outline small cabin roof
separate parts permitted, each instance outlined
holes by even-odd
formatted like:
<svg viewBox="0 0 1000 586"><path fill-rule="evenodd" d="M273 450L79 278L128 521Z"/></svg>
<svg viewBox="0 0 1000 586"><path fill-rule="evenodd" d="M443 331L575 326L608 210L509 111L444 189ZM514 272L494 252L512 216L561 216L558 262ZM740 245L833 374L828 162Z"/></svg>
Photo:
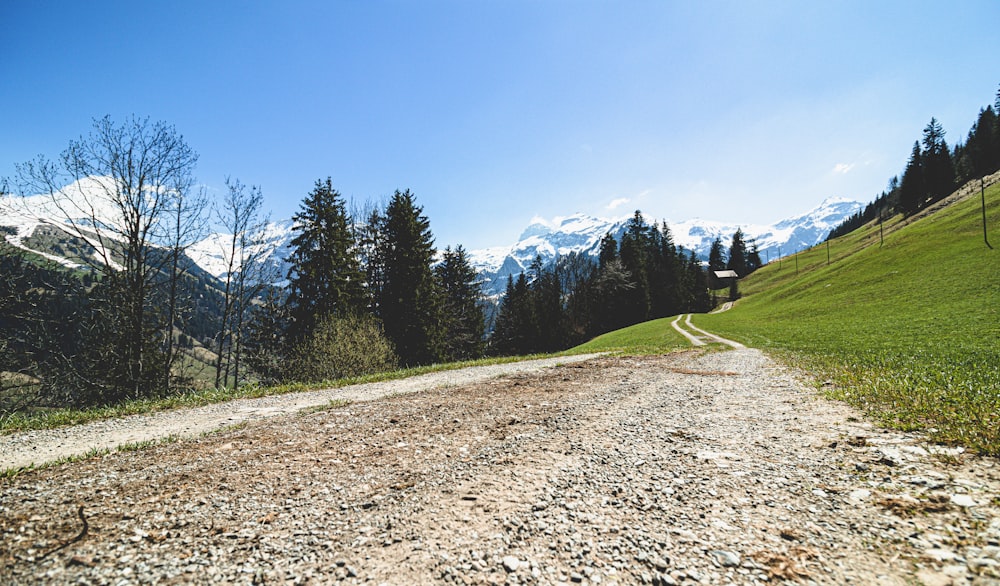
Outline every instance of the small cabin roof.
<svg viewBox="0 0 1000 586"><path fill-rule="evenodd" d="M732 270L725 270L721 271L714 271L716 278L738 278L738 274Z"/></svg>

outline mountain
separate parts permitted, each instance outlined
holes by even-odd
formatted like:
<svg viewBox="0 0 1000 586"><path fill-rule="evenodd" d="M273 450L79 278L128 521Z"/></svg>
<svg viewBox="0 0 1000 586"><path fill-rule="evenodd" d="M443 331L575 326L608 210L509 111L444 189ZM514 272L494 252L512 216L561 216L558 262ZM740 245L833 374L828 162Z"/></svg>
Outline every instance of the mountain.
<svg viewBox="0 0 1000 586"><path fill-rule="evenodd" d="M259 262L265 265L261 274L268 275L273 283L282 285L288 273L288 265L286 260L292 252L291 241L295 236L293 232L294 221L289 220L275 222L268 222L264 228ZM226 258L232 242L232 234L220 233L212 234L190 246L186 252L189 257L206 271L221 280L225 277L228 269Z"/></svg>
<svg viewBox="0 0 1000 586"><path fill-rule="evenodd" d="M508 276L515 276L527 269L538 255L546 265L571 251L597 257L601 237L608 233L620 238L629 217L610 219L575 214L550 220L536 218L526 227L514 244L469 251L470 264L483 276L485 294L495 297L503 292ZM676 245L694 252L701 260L706 260L712 241L719 236L727 247L735 230L741 227L748 243L756 241L762 260L768 262L820 243L834 227L863 207L862 203L839 198L830 198L808 212L767 225L740 224L695 219L677 223L667 222ZM0 202L0 223L8 243L69 266L79 266L80 248L52 244L52 234L60 231L86 240L94 248L97 242L68 228L63 213L73 210L74 194L90 193L90 201L101 201L93 195L102 191L101 178L86 178L61 190L67 202L56 207L47 196L31 196L12 206L10 201ZM291 241L294 236L292 220L268 223L262 257L273 283L281 284L287 275ZM192 245L186 253L201 269L217 278L225 277L226 267L224 259L226 242L232 235L214 233ZM99 223L114 216L113 210L97 210L95 214ZM84 218L95 211L79 210ZM647 217L648 224L657 221Z"/></svg>
<svg viewBox="0 0 1000 586"><path fill-rule="evenodd" d="M606 219L579 214L548 220L537 218L524 230L516 243L508 247L496 247L469 251L470 261L483 277L485 293L491 296L501 295L505 288L508 276L516 276L528 268L538 255L545 264L553 262L556 258L574 252L597 257L601 237L610 232L619 240L628 218ZM694 219L678 223L667 222L675 244L695 253L701 260L706 261L713 241L718 236L728 248L733 234L738 228L742 229L747 242L756 242L762 259L766 262L810 247L822 242L833 228L863 207L862 203L841 198L829 198L810 211L769 225L740 224ZM647 224L657 221L647 217Z"/></svg>

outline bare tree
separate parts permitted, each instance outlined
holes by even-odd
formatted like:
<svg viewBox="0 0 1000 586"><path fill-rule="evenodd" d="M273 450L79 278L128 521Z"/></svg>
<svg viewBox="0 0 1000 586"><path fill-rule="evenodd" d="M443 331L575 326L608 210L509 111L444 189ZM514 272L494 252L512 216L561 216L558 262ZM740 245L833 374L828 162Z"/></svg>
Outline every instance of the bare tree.
<svg viewBox="0 0 1000 586"><path fill-rule="evenodd" d="M220 240L226 272L223 278L224 299L221 326L216 341L217 358L215 384L217 388L229 385L231 377L235 386L239 386L242 340L248 313L252 304L273 276L263 258L270 252L265 246L264 240L268 219L261 216L263 197L260 187L255 186L247 187L238 180L226 178L227 192L220 207L216 211L217 220L227 233L226 241Z"/></svg>
<svg viewBox="0 0 1000 586"><path fill-rule="evenodd" d="M192 263L186 256L186 251L190 244L200 239L206 231L206 223L204 213L209 204L204 189L196 191L186 188L175 191L169 206L169 215L171 220L166 227L168 231L165 237L169 244L169 273L165 276L168 280L168 293L164 340L166 354L163 371L163 388L169 388L172 378L172 367L177 356L174 331L185 323L190 306L185 306L180 298L182 293L181 280L189 276Z"/></svg>
<svg viewBox="0 0 1000 586"><path fill-rule="evenodd" d="M163 346L163 330L172 326L173 315L165 315L162 302L176 282L163 274L176 275L178 256L163 252L181 248L183 217L197 216L199 211L183 202L192 184L192 173L198 157L170 124L132 117L119 124L106 117L94 121L91 133L71 142L56 162L42 157L16 167L19 195L43 194L47 214L55 213L63 222L60 227L72 236L89 242L94 254L82 259L102 274L102 288L117 328L114 339L108 341L110 356L108 372L103 373L107 387L105 401L142 397L163 389L163 376L171 360Z"/></svg>

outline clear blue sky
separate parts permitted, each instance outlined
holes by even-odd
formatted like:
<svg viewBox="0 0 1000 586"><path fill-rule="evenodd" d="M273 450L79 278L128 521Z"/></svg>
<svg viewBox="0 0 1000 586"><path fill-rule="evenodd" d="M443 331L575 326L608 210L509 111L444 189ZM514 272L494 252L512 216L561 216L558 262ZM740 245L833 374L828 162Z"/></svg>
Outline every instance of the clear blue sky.
<svg viewBox="0 0 1000 586"><path fill-rule="evenodd" d="M102 1L0 0L0 176L12 176L15 165L42 153L55 158L72 139L88 131L92 117L139 115L172 123L200 155L197 177L211 189L220 190L227 174L261 186L274 219L290 217L316 180L328 176L348 198L381 200L397 189L411 188L428 215L439 246L460 244L473 248L512 243L531 219L581 212L613 218L637 209L675 222L695 217L744 223L767 223L807 210L831 195L870 201L904 165L913 143L933 115L943 123L949 145L964 138L980 108L994 101L1000 80L1000 3L995 0L895 1L790 0L613 2L536 0L278 1Z"/></svg>

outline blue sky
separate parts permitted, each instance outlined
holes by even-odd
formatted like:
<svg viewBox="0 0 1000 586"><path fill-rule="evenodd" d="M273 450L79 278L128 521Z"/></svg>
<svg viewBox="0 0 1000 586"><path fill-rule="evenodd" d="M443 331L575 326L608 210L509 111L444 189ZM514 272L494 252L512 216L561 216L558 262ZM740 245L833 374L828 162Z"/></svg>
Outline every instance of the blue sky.
<svg viewBox="0 0 1000 586"><path fill-rule="evenodd" d="M994 101L1000 80L1000 3L994 1L686 1L638 2L478 0L195 2L2 0L0 12L0 177L14 174L14 164L44 154L54 158L97 117L138 115L171 122L200 156L197 177L211 190L222 190L226 175L261 186L274 219L291 217L316 180L328 176L348 199L382 201L396 189L413 189L440 244L475 248L512 243L532 218L584 213L614 218L640 209L656 218L680 221L695 217L743 223L768 223L808 210L832 195L870 201L904 165L913 143L933 115L943 124L949 145L964 138L980 108Z"/></svg>

